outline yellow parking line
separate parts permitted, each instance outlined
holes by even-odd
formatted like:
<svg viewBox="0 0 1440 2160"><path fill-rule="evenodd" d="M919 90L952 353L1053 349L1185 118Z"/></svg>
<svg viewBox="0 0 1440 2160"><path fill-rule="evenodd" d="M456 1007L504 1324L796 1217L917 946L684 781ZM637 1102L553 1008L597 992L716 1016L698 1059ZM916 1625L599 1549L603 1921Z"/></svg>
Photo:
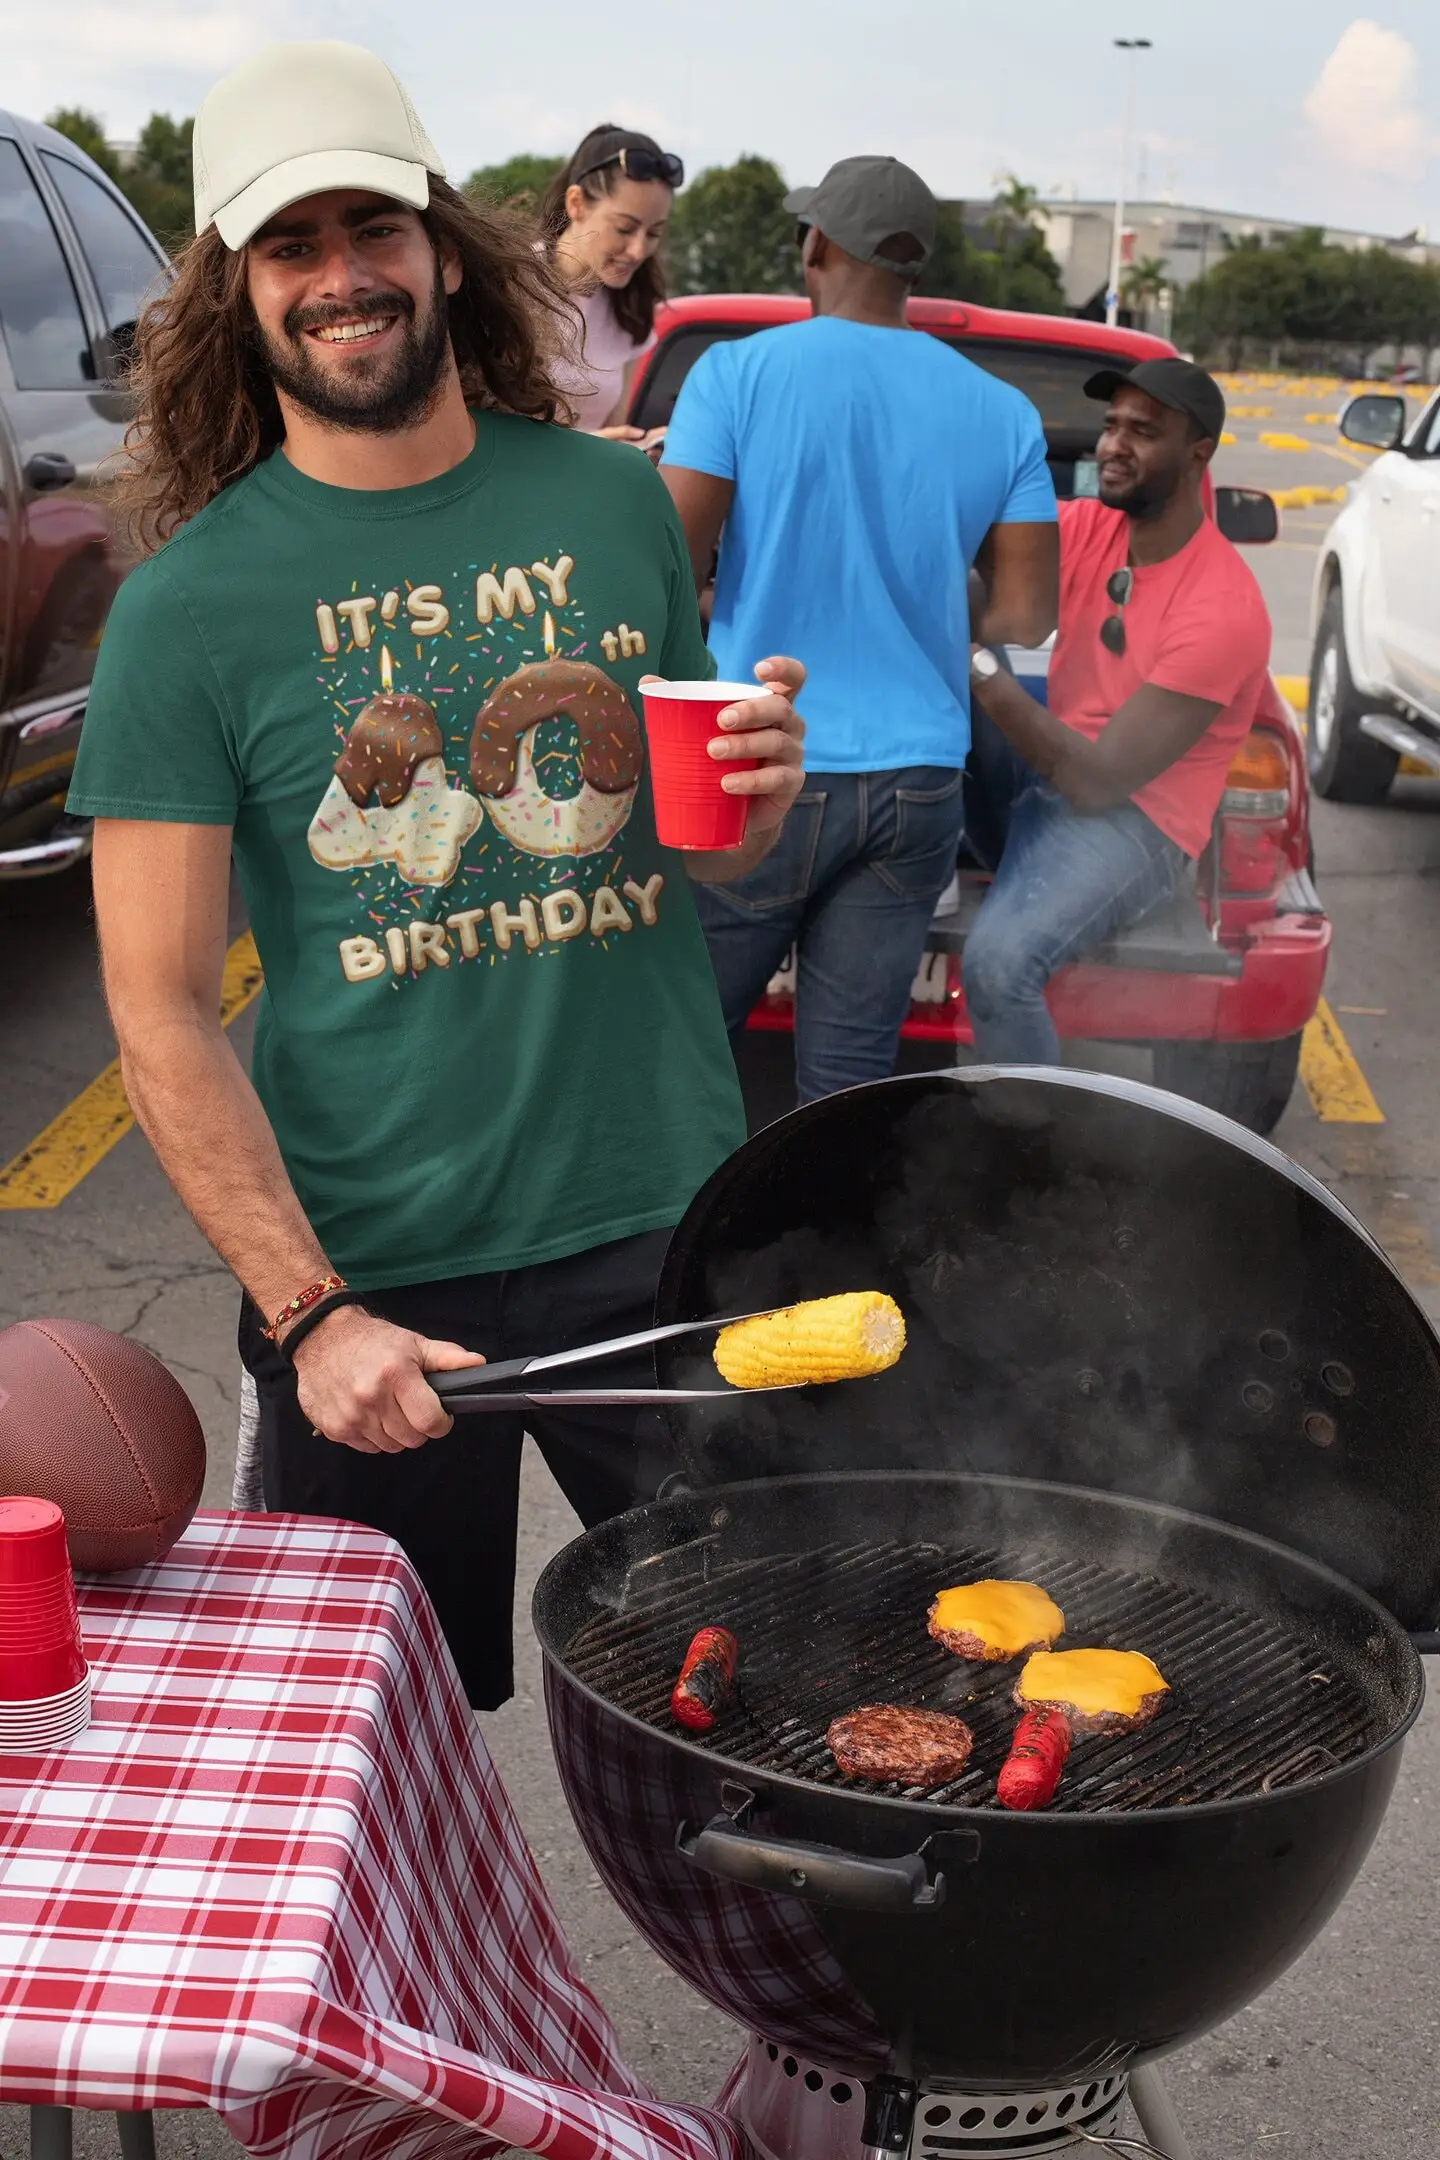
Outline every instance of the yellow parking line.
<svg viewBox="0 0 1440 2160"><path fill-rule="evenodd" d="M1274 679L1281 695L1297 713L1304 714L1308 705L1308 681L1305 676L1293 675L1277 675Z"/></svg>
<svg viewBox="0 0 1440 2160"><path fill-rule="evenodd" d="M124 1090L119 1061L114 1059L25 1149L0 1170L0 1211L57 1207L132 1126L135 1119ZM256 996L263 980L253 937L248 930L228 948L222 980L220 1012L223 1025L229 1025Z"/></svg>
<svg viewBox="0 0 1440 2160"><path fill-rule="evenodd" d="M1326 1123L1379 1124L1386 1120L1327 1002L1322 997L1315 1014L1303 1032L1299 1073L1317 1117Z"/></svg>

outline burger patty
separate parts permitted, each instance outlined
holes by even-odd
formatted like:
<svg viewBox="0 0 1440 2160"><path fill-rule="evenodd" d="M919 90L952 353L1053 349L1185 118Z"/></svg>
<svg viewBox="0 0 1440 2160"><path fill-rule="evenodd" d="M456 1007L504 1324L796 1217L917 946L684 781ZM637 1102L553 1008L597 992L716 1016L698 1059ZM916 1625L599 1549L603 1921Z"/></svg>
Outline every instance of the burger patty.
<svg viewBox="0 0 1440 2160"><path fill-rule="evenodd" d="M1075 1738L1121 1734L1137 1730L1156 1716L1170 1691L1166 1687L1144 1695L1133 1712L1114 1711L1084 1712L1062 1699L1030 1697L1022 1694L1018 1682L1011 1699L1021 1711L1048 1709L1057 1712L1065 1718Z"/></svg>
<svg viewBox="0 0 1440 2160"><path fill-rule="evenodd" d="M841 1771L848 1776L929 1789L953 1780L964 1770L974 1742L969 1728L958 1718L933 1711L894 1705L867 1705L839 1716L830 1723L825 1739Z"/></svg>

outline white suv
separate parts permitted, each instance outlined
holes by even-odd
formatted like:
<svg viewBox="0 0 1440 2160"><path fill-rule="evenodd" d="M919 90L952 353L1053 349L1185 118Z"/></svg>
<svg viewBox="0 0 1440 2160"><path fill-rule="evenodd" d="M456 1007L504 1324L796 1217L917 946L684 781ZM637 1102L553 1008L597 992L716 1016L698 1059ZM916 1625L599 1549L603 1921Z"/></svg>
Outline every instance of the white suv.
<svg viewBox="0 0 1440 2160"><path fill-rule="evenodd" d="M1407 435L1408 401L1397 393L1367 392L1351 399L1339 418L1342 436L1383 453L1353 485L1322 546L1313 592L1308 754L1313 785L1322 796L1351 803L1382 800L1403 756L1440 775L1440 393L1431 399Z"/></svg>

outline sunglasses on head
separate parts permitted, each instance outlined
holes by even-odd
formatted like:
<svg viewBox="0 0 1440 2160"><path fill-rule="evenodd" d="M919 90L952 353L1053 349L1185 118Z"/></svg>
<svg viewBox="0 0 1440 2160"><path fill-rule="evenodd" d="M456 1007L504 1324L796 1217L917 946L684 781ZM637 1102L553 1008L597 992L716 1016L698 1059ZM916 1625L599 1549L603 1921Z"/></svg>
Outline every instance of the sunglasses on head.
<svg viewBox="0 0 1440 2160"><path fill-rule="evenodd" d="M1126 645L1126 635L1122 612L1132 596L1134 580L1133 567L1125 566L1113 572L1106 582L1104 593L1118 612L1102 621L1099 631L1100 639L1108 651L1116 655L1123 655Z"/></svg>
<svg viewBox="0 0 1440 2160"><path fill-rule="evenodd" d="M672 189L678 189L684 182L684 166L682 160L674 154L650 150L643 147L627 147L611 153L574 176L577 182L612 164L618 164L625 177L639 182L660 181Z"/></svg>

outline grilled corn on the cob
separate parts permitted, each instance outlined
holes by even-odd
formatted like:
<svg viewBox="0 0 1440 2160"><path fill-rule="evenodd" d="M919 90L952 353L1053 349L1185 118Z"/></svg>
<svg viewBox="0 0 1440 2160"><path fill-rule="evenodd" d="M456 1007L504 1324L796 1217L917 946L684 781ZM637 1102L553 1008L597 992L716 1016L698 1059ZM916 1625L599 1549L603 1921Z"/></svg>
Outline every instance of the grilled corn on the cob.
<svg viewBox="0 0 1440 2160"><path fill-rule="evenodd" d="M899 1307L888 1295L870 1290L806 1301L773 1313L734 1323L720 1331L713 1356L723 1378L739 1389L780 1384L803 1385L864 1376L882 1371L895 1363L905 1346L905 1322Z"/></svg>

